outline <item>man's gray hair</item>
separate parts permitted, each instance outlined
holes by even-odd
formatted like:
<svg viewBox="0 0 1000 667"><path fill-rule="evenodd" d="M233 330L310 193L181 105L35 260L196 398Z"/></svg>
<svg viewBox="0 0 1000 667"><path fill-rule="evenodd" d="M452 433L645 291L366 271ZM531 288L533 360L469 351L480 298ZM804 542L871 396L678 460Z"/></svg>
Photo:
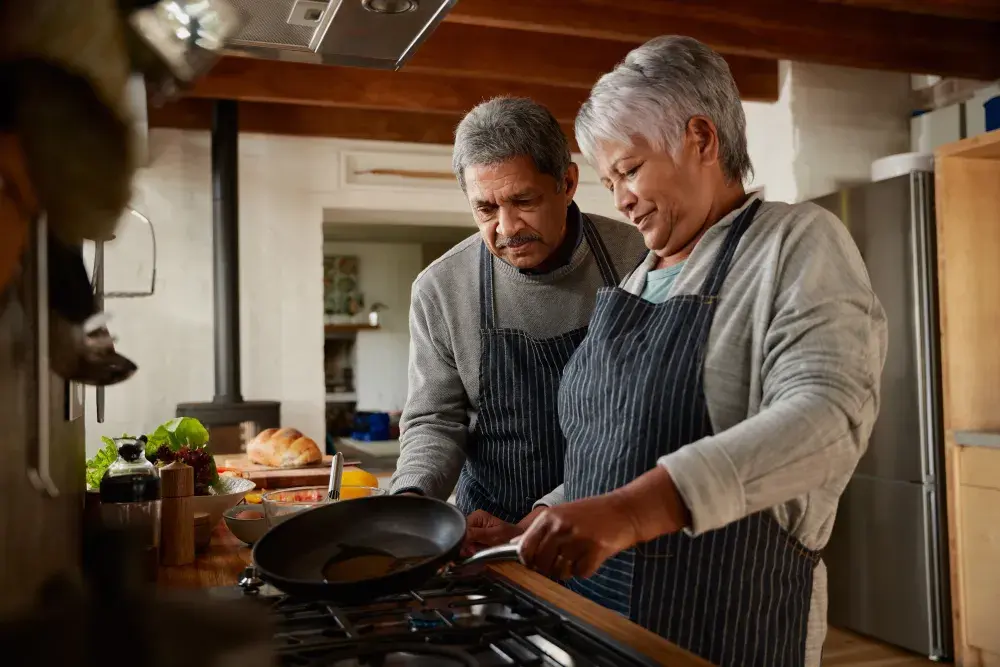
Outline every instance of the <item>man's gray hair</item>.
<svg viewBox="0 0 1000 667"><path fill-rule="evenodd" d="M706 116L716 125L719 139L719 159L724 175L731 181L742 182L752 175L752 166L747 147L745 115L736 84L725 60L708 46L690 37L676 36L660 36L631 51L621 63L598 80L579 112L575 124L576 139L584 155L592 162L599 143L607 140L628 143L636 136L642 137L654 147L675 154L679 150L688 121L695 116Z"/></svg>
<svg viewBox="0 0 1000 667"><path fill-rule="evenodd" d="M561 189L571 161L568 140L558 122L546 108L530 99L504 96L494 98L476 106L465 116L456 129L452 162L453 170L464 192L466 188L465 169L470 166L493 166L521 156L530 157L538 171L556 179L557 188Z"/></svg>

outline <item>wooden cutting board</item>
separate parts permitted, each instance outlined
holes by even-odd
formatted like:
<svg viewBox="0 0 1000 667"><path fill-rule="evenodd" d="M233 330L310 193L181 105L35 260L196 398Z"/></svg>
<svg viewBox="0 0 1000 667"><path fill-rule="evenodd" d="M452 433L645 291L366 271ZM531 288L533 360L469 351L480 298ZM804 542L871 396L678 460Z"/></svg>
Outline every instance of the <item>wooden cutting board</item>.
<svg viewBox="0 0 1000 667"><path fill-rule="evenodd" d="M300 486L324 486L328 485L333 455L325 455L321 463L306 467L294 468L274 468L252 463L246 454L221 454L214 457L218 467L231 470L255 482L258 489L270 490ZM345 467L358 465L356 461L345 461Z"/></svg>

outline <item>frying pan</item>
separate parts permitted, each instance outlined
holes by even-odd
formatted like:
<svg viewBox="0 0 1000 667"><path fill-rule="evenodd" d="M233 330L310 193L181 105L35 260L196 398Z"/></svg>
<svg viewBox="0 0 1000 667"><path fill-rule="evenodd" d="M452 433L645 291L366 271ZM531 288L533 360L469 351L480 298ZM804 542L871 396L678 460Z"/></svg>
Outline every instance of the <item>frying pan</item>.
<svg viewBox="0 0 1000 667"><path fill-rule="evenodd" d="M376 496L331 503L298 514L270 529L254 546L252 556L259 577L287 594L348 604L413 590L436 575L458 557L466 529L466 519L460 510L444 501L418 496ZM380 576L346 581L326 581L324 567L332 561L368 554L390 555L396 559L414 559L399 569ZM493 560L515 560L518 546L507 544L482 551L456 565L460 567Z"/></svg>

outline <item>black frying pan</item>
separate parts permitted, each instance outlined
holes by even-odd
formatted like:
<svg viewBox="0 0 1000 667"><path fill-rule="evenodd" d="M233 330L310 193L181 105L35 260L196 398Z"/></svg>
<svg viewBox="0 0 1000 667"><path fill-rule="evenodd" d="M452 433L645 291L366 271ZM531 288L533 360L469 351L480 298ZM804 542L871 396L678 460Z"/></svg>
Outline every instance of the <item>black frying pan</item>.
<svg viewBox="0 0 1000 667"><path fill-rule="evenodd" d="M380 496L336 502L300 513L275 526L256 542L252 554L257 573L262 579L288 594L343 603L356 603L417 588L458 557L466 529L466 518L456 507L438 500L417 496ZM482 551L459 565L517 557L517 546L504 545ZM391 561L391 568L383 568ZM358 577L373 572L370 576Z"/></svg>

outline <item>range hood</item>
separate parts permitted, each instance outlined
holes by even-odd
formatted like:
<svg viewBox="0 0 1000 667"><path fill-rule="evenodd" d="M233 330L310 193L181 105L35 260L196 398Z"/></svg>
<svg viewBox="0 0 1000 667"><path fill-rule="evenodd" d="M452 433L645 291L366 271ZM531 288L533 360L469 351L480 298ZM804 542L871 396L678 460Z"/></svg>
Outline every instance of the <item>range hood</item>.
<svg viewBox="0 0 1000 667"><path fill-rule="evenodd" d="M402 66L442 20L457 0L265 0L229 0L244 19L243 27L228 43L227 52L269 59L395 70Z"/></svg>

